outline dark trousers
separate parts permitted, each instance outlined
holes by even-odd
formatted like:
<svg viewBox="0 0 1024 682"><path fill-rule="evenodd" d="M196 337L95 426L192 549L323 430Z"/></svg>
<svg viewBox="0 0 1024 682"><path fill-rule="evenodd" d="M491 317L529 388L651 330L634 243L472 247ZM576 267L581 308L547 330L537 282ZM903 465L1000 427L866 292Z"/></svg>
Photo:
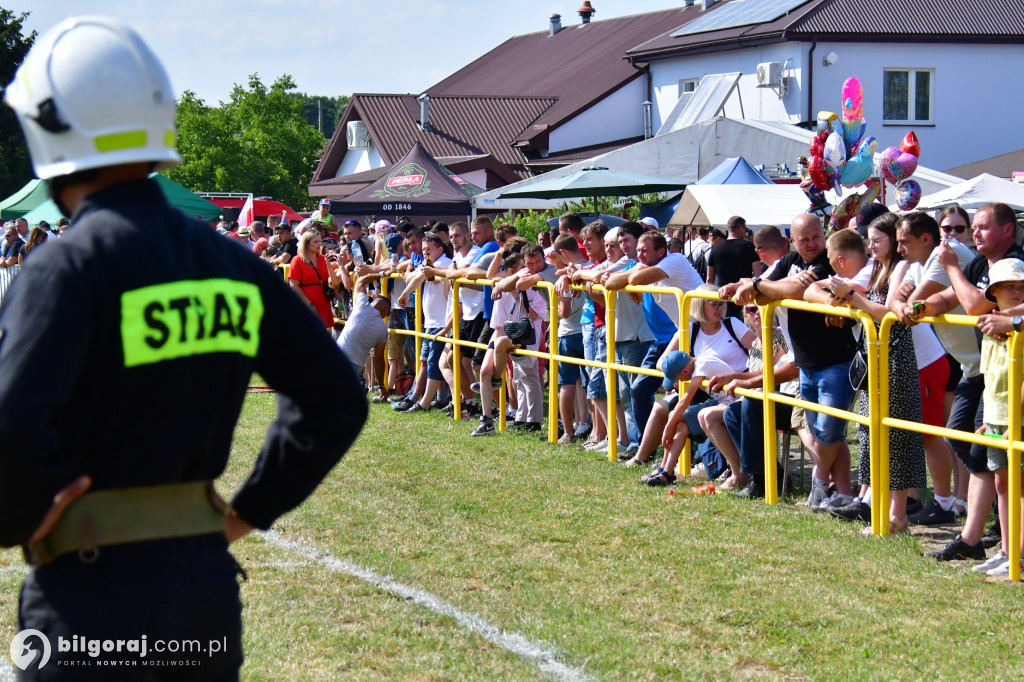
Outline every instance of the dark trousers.
<svg viewBox="0 0 1024 682"><path fill-rule="evenodd" d="M631 386L631 404L638 431L641 435L644 432L652 410L656 391L662 383L662 379L645 375L637 375ZM664 343L652 342L640 367L654 369L658 360L668 344Z"/></svg>
<svg viewBox="0 0 1024 682"><path fill-rule="evenodd" d="M969 432L973 432L983 424L983 405L984 377L979 375L971 378L963 377L954 390L954 398L946 428ZM949 440L951 447L964 464L970 473L984 473L988 472L986 447L958 440Z"/></svg>
<svg viewBox="0 0 1024 682"><path fill-rule="evenodd" d="M50 640L51 658L40 670L38 657L17 675L19 680L199 680L206 681L237 680L243 657L241 641L241 605L236 577L238 569L222 535L206 535L101 548L95 563L83 563L76 554L63 555L48 566L38 567L28 574L22 587L19 609L19 628L39 630ZM132 642L145 642L145 653L128 651ZM34 636L27 639L25 645L40 650L41 641ZM104 651L104 641L112 642L114 651ZM117 640L125 642L120 653L116 650Z"/></svg>
<svg viewBox="0 0 1024 682"><path fill-rule="evenodd" d="M762 401L745 398L730 405L724 415L725 424L739 451L741 472L752 476L760 482L764 482L764 407ZM775 415L777 429L788 430L790 425L792 406L775 403Z"/></svg>

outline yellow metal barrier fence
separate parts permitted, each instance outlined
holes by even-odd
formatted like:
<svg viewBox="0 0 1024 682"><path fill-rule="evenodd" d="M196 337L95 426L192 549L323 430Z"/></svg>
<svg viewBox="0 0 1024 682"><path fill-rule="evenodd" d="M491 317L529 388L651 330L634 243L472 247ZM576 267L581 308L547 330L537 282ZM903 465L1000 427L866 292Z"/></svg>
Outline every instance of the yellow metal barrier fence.
<svg viewBox="0 0 1024 682"><path fill-rule="evenodd" d="M736 394L763 402L764 414L765 472L773 472L778 456L775 416L775 404L786 404L868 426L872 500L871 525L874 535L888 536L889 476L889 428L899 428L1008 450L1009 472L1019 472L1024 443L1021 439L1021 400L1010 400L1009 440L999 440L977 434L925 425L889 417L888 361L890 331L897 318L889 313L877 331L871 317L863 311L787 299L761 306L762 346L766 355L762 391L738 389ZM776 307L806 311L852 319L862 324L867 352L869 417L785 395L775 391L774 363L770 361ZM606 293L605 318L608 351L605 361L592 361L558 354L558 296L552 284L542 281L535 288L547 292L549 311L548 352L517 349L513 353L546 359L549 363L548 410L548 442L557 442L558 399L557 368L560 361L607 371L608 461L617 461L618 438L616 412L618 371L664 378L659 370L615 363L615 319L617 292L595 284L592 289ZM453 345L453 396L455 420L461 419L461 348L484 349L484 345L460 338L460 288L466 284L493 286L493 280L452 279L453 335L437 339ZM679 348L689 349L690 318L689 307L694 298L718 300L716 292L685 292L671 287L627 286L620 292L675 296L679 314ZM1010 558L1010 578L1020 581L1020 475L1009 477L1009 548L1004 548ZM1013 333L1010 340L1010 384L1016 396L1021 388L1024 333ZM422 339L427 337L422 328L422 289L417 290L413 330L393 329L389 332L414 336L416 365L419 372ZM976 316L948 315L925 319L921 322L977 327ZM778 504L777 477L765 473L765 503ZM499 396L499 431L506 430L506 394L504 379ZM690 455L688 443L679 461L679 472L689 475ZM685 392L689 382L681 382L680 392ZM572 285L572 290L585 291L584 286Z"/></svg>

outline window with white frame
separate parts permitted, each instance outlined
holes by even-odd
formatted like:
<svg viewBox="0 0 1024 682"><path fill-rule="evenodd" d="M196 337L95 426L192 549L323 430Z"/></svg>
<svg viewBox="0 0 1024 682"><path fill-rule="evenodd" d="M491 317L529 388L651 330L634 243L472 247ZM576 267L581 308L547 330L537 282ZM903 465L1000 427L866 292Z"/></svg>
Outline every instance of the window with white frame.
<svg viewBox="0 0 1024 682"><path fill-rule="evenodd" d="M686 79L680 79L678 83L678 92L680 96L684 94L690 94L695 92L700 79L692 78L688 78Z"/></svg>
<svg viewBox="0 0 1024 682"><path fill-rule="evenodd" d="M885 68L883 75L883 123L932 123L932 115L934 69Z"/></svg>

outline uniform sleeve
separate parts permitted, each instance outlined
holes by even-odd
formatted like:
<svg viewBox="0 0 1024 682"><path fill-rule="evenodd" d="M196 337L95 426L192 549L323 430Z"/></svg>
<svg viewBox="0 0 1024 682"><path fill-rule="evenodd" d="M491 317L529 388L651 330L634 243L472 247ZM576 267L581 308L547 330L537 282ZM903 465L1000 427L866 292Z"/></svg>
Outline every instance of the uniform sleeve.
<svg viewBox="0 0 1024 682"><path fill-rule="evenodd" d="M267 276L263 283L265 312L261 328L261 340L256 369L277 393L277 419L270 425L260 454L249 477L231 503L243 520L261 529L268 529L277 518L299 505L311 494L356 439L366 420L368 408L352 368L317 316L307 308L280 282ZM308 362L315 358L315 371L295 371L296 363L281 362L286 355L295 352Z"/></svg>
<svg viewBox="0 0 1024 682"><path fill-rule="evenodd" d="M41 255L31 267L23 269L13 282L0 307L0 545L14 545L24 543L42 520L55 494L79 475L61 453L59 419L80 376L85 357L94 338L94 315L97 311L88 284L69 267L42 267L48 259Z"/></svg>

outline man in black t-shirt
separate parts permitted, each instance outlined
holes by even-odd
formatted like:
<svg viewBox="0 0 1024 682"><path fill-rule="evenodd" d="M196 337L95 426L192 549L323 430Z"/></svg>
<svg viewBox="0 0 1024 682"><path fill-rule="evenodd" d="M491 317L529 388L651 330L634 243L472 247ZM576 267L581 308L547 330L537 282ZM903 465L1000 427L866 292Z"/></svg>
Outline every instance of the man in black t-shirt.
<svg viewBox="0 0 1024 682"><path fill-rule="evenodd" d="M1024 260L1024 251L1015 242L1016 216L1012 208L1004 204L988 204L978 209L973 222L974 238L979 254L964 270L960 270L955 252L944 241L938 248L938 261L949 275L952 286L927 298L917 317L942 315L962 304L968 315L979 315L979 327L983 333L998 338L1024 328L1019 316L1024 315L1024 307L992 313L996 305L985 297L984 291L988 284L988 274L990 266L1005 258L1016 258ZM961 533L943 549L927 554L941 560L968 558L973 559L985 558L982 543L986 518L995 496L994 474L988 470L986 448L973 446L964 462L970 474L968 493L967 520Z"/></svg>
<svg viewBox="0 0 1024 682"><path fill-rule="evenodd" d="M760 260L753 245L746 240L747 228L745 220L738 215L729 219L727 226L727 240L711 247L707 260L708 264L706 282L721 288L726 285L736 283L742 279L758 276L762 271Z"/></svg>
<svg viewBox="0 0 1024 682"><path fill-rule="evenodd" d="M707 268L705 281L719 288L738 282L744 278L751 278L762 274L762 266L759 257L752 243L746 240L747 228L745 220L739 216L733 216L727 223L727 239L712 246L707 255ZM729 301L727 312L729 316L740 317L740 307Z"/></svg>
<svg viewBox="0 0 1024 682"><path fill-rule="evenodd" d="M286 223L278 224L273 230L281 243L281 247L272 261L274 265L282 265L289 264L292 258L297 255L298 240L293 237L293 233L290 225Z"/></svg>
<svg viewBox="0 0 1024 682"><path fill-rule="evenodd" d="M800 392L802 399L842 410L848 410L854 393L849 378L849 368L857 346L849 325L829 326L823 314L788 309L784 315L800 375ZM762 305L772 300L804 298L810 284L835 274L826 255L824 230L818 217L812 214L800 214L791 223L791 238L797 250L779 259L769 277L742 281L735 289L725 287L725 293L732 294L737 303L757 302ZM846 420L807 410L806 418L817 445L818 459L812 476L812 491L807 506L817 511L825 501L825 490L831 477L837 492L847 502L852 500L850 484L850 453L845 441ZM831 303L823 300L814 302Z"/></svg>

